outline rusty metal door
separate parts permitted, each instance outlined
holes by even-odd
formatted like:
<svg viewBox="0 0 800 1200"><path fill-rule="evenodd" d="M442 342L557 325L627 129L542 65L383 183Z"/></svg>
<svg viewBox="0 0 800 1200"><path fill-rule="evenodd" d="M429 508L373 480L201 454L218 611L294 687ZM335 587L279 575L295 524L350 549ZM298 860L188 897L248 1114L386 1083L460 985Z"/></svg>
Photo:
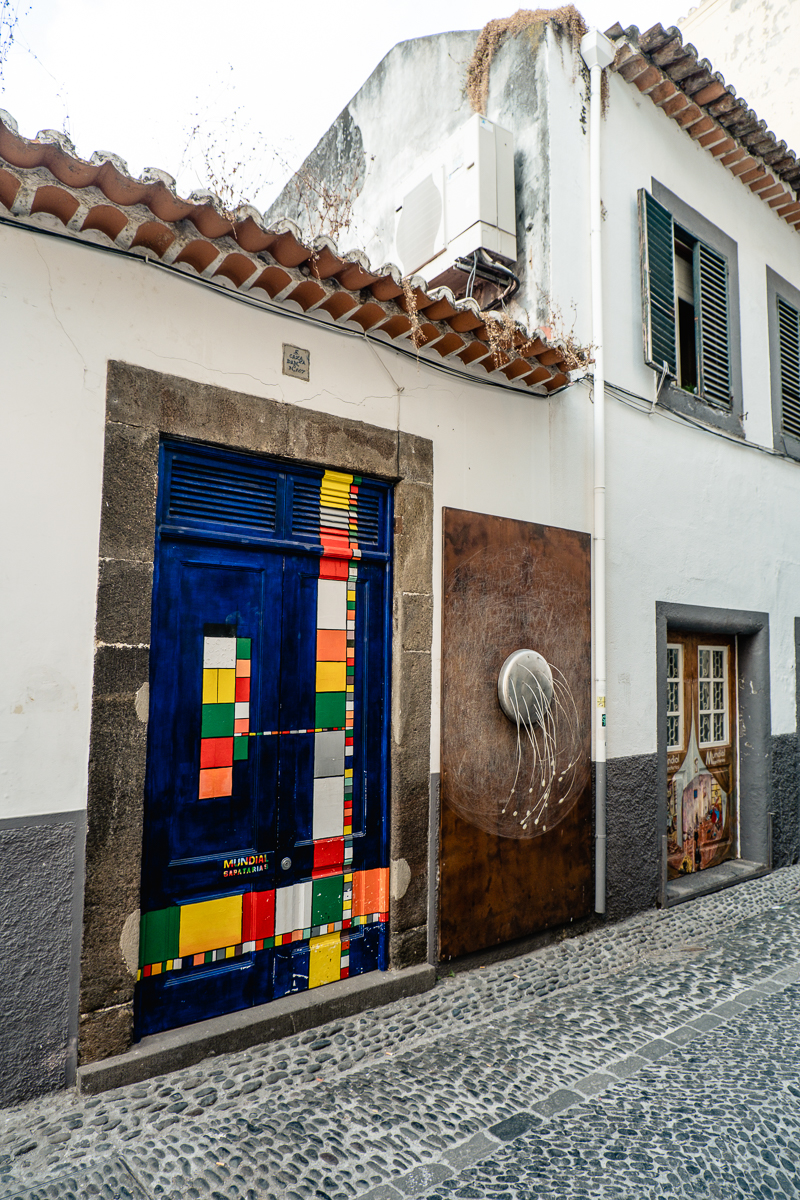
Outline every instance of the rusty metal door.
<svg viewBox="0 0 800 1200"><path fill-rule="evenodd" d="M584 533L446 508L444 512L439 952L444 960L566 923L590 913L592 898L592 827L590 745L590 537ZM549 733L533 732L537 745L501 711L497 693L498 674L507 656L520 649L534 649L550 663L560 698Z"/></svg>
<svg viewBox="0 0 800 1200"><path fill-rule="evenodd" d="M736 856L737 814L736 758L737 711L735 685L736 639L703 635L668 633L667 660L667 766L668 800L667 833L668 877L672 879L717 865Z"/></svg>

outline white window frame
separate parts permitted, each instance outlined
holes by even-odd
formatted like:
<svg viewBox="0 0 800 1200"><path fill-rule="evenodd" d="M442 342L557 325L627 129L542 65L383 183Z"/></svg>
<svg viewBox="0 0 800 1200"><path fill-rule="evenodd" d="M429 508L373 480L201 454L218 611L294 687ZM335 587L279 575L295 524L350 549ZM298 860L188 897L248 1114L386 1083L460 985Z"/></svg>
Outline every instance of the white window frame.
<svg viewBox="0 0 800 1200"><path fill-rule="evenodd" d="M680 643L667 643L667 695L666 699L667 713L667 751L683 750L684 742L684 646ZM670 711L669 704L669 684L678 681L678 715L679 742L674 744L669 739L670 718L676 715L674 711ZM670 650L676 650L678 654L678 674L677 678L669 676L669 654Z"/></svg>
<svg viewBox="0 0 800 1200"><path fill-rule="evenodd" d="M730 658L728 646L710 645L697 645L698 710L697 736L700 748L708 748L716 746L727 746L730 742L730 713L729 709L730 681ZM721 712L723 714L724 734L723 739L702 740L701 719L703 715L711 715L711 731L713 736L714 716ZM715 682L723 682L723 709L715 708L713 701L713 686ZM723 673L721 679L713 674L713 652L723 652ZM708 681L710 689L711 708L701 709L701 684ZM703 651L709 651L710 673L707 677L700 674L701 655Z"/></svg>

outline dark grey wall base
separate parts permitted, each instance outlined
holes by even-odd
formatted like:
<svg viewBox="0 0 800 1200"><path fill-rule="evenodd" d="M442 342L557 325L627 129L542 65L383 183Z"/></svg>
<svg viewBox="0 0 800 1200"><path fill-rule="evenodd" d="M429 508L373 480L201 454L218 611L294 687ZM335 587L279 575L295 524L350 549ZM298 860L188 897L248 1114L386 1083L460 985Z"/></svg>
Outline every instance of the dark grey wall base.
<svg viewBox="0 0 800 1200"><path fill-rule="evenodd" d="M772 863L775 868L795 864L800 861L800 779L798 771L797 737L793 734L772 736Z"/></svg>
<svg viewBox="0 0 800 1200"><path fill-rule="evenodd" d="M0 860L3 864L5 885L0 894L0 1011L4 1015L0 1025L0 1105L24 1101L71 1084L75 1079L80 916L85 818L84 813L68 813L31 818L0 821Z"/></svg>
<svg viewBox="0 0 800 1200"><path fill-rule="evenodd" d="M436 983L436 970L428 964L394 972L374 972L280 999L265 1005L216 1018L146 1038L126 1053L78 1069L78 1086L81 1094L93 1094L190 1066L212 1055L233 1052L274 1040L413 995L429 991Z"/></svg>
<svg viewBox="0 0 800 1200"><path fill-rule="evenodd" d="M660 885L660 843L658 813L658 762L656 754L610 759L607 765L607 874L606 915L609 920L619 920L656 906Z"/></svg>

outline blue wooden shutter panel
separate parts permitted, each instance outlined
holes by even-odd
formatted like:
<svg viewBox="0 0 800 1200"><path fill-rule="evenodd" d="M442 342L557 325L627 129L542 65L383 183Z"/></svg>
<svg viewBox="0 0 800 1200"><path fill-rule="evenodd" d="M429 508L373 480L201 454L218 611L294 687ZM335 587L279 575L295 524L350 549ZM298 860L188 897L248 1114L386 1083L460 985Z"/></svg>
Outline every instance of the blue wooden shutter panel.
<svg viewBox="0 0 800 1200"><path fill-rule="evenodd" d="M638 194L640 234L640 253L642 268L643 328L646 363L661 372L666 362L668 374L674 377L677 372L674 248L673 220L671 214L642 188Z"/></svg>
<svg viewBox="0 0 800 1200"><path fill-rule="evenodd" d="M779 353L781 404L781 425L782 431L792 437L800 439L800 315L797 310L781 298L777 297L779 332Z"/></svg>
<svg viewBox="0 0 800 1200"><path fill-rule="evenodd" d="M217 525L268 532L275 530L276 514L277 478L275 473L256 461L238 463L235 475L226 462L178 452L171 459L170 483L167 521L178 524L210 522Z"/></svg>
<svg viewBox="0 0 800 1200"><path fill-rule="evenodd" d="M320 482L324 471L315 467L284 468L281 464L210 448L194 448L190 451L173 443L165 443L167 448L168 482L161 505L160 523L185 532L203 531L205 535L255 538L260 541L278 538L316 547L320 546ZM389 549L389 531L386 526L387 492L377 484L358 482L357 543L365 552L386 555ZM341 526L343 534L349 531L350 520L341 513L326 512L322 524L331 527Z"/></svg>
<svg viewBox="0 0 800 1200"><path fill-rule="evenodd" d="M695 305L696 316L698 363L698 388L701 398L714 405L729 408L731 403L731 382L728 298L728 269L726 260L699 240L695 245L694 258Z"/></svg>

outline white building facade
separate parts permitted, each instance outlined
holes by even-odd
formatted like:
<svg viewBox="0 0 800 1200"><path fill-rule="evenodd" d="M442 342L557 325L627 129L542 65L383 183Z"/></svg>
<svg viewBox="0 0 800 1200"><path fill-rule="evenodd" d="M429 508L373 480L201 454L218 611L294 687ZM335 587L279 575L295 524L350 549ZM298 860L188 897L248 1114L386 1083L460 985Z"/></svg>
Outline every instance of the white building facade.
<svg viewBox="0 0 800 1200"><path fill-rule="evenodd" d="M486 118L513 136L517 259L512 321L498 322L435 282L370 265L391 260L399 181L474 115L463 90L474 32L423 40L395 48L324 140L314 169L363 175L353 213L353 247L304 244L290 224L265 224L251 209L230 216L205 199L179 200L163 176L131 181L122 163L80 162L67 144L21 138L4 122L0 198L6 444L2 837L9 864L2 907L20 967L7 980L13 1099L74 1080L77 1063L123 1062L134 1039L246 1006L272 1011L308 990L308 1021L326 1019L315 997L353 995L351 976L385 973L387 998L433 984L432 962L566 925L590 921L594 908L589 734L593 716L588 589L592 529L592 377L578 349L591 347L588 85L576 46L545 22L508 37L491 62ZM800 206L793 191L793 156L781 168L750 152L708 109L728 93L694 61L677 82L667 73L682 49L665 33L610 32L617 52L602 129L603 297L606 336L608 850L605 911L613 919L798 860L800 811L796 768L800 552ZM511 829L503 825L520 771L536 774L497 703L497 672L512 650L539 649L561 679L576 719L564 725L555 713L552 776ZM237 789L312 777L311 759L268 746L341 733L344 759L323 769L322 742L314 742L313 783L277 801L263 846L249 832L220 841L215 831L236 828ZM315 562L313 612L283 584L281 607L259 601L257 633L243 634L248 604L226 600L224 572L260 571L266 581L280 552L284 582ZM162 716L193 806L180 810L164 799ZM288 631L271 659L265 649L262 704L239 681L276 627ZM313 537L291 518L304 487L315 488ZM226 718L230 671L231 762L214 757L228 737L203 722ZM340 697L357 719L320 716L319 695ZM195 825L153 882L186 811ZM342 585L340 618L323 615L321 596ZM165 583L207 565L216 582ZM191 636L170 615L200 604ZM177 462L195 489L179 511ZM262 487L267 517L240 517ZM264 863L264 883L226 874ZM469 743L469 779L458 775L456 749ZM188 998L177 1018L162 1015L182 988Z"/></svg>

